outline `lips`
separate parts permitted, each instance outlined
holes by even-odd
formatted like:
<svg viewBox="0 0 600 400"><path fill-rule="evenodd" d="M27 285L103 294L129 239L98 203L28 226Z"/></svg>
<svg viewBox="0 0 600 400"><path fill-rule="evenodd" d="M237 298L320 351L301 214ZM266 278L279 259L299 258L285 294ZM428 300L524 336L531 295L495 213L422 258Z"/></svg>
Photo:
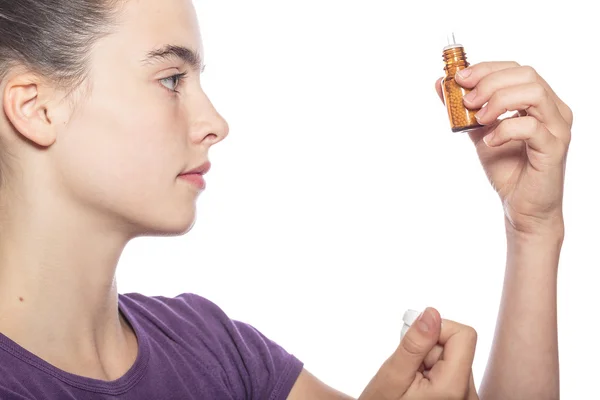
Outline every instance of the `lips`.
<svg viewBox="0 0 600 400"><path fill-rule="evenodd" d="M203 175L209 171L211 166L210 162L206 162L200 166L180 174L178 177L187 182L190 183L196 187L201 190L205 190L206 184Z"/></svg>
<svg viewBox="0 0 600 400"><path fill-rule="evenodd" d="M183 174L179 176L179 178L191 184L201 190L203 190L206 188L206 184L204 178L201 174L197 173L186 173L188 174Z"/></svg>
<svg viewBox="0 0 600 400"><path fill-rule="evenodd" d="M209 171L211 167L211 163L208 161L198 167L192 169L182 173L181 175L197 174L202 175L206 174Z"/></svg>

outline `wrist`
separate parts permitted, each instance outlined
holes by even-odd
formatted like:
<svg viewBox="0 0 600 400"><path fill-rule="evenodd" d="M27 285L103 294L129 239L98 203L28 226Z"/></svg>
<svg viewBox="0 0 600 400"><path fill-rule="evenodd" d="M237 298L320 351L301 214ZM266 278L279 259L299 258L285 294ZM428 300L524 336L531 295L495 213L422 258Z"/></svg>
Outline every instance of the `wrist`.
<svg viewBox="0 0 600 400"><path fill-rule="evenodd" d="M514 241L536 243L554 243L558 242L562 244L565 234L565 226L562 212L554 215L548 218L527 221L526 223L522 222L516 223L505 216L505 227L508 241Z"/></svg>
<svg viewBox="0 0 600 400"><path fill-rule="evenodd" d="M561 251L564 238L564 223L558 223L545 225L544 229L540 229L533 231L524 231L516 230L508 221L506 225L507 249L507 267L511 270L515 268L522 271L522 266L527 264L527 270L530 274L556 277L558 270Z"/></svg>
<svg viewBox="0 0 600 400"><path fill-rule="evenodd" d="M558 220L553 223L545 224L538 226L538 229L525 231L516 229L507 220L506 225L506 235L509 254L521 256L532 256L545 258L549 257L559 259L565 234L564 221Z"/></svg>

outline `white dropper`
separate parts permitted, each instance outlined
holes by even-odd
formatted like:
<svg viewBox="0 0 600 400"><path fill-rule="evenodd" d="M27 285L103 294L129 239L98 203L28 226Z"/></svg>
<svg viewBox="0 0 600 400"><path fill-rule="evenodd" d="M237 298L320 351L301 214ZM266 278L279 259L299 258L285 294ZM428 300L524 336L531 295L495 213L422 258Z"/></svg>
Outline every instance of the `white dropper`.
<svg viewBox="0 0 600 400"><path fill-rule="evenodd" d="M409 309L404 313L403 320L403 326L401 332L401 341L404 336L410 327L418 317L421 313L418 311Z"/></svg>
<svg viewBox="0 0 600 400"><path fill-rule="evenodd" d="M463 47L463 45L461 44L456 43L454 32L451 33L451 34L447 36L447 39L448 45L443 48L444 51L448 49L459 47Z"/></svg>

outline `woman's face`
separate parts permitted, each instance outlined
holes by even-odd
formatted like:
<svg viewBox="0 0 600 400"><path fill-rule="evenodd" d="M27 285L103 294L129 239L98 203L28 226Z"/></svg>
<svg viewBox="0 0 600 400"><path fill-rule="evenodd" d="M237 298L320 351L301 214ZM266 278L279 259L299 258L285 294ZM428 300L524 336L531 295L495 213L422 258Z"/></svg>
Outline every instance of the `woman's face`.
<svg viewBox="0 0 600 400"><path fill-rule="evenodd" d="M196 14L191 0L127 0L114 33L98 41L90 57L89 94L83 94L73 113L57 134L57 141L51 148L66 193L77 202L134 228L134 234L174 234L186 232L194 223L196 199L202 189L179 175L207 163L209 147L227 137L228 126L222 117L218 114L201 88L200 79L203 51Z"/></svg>

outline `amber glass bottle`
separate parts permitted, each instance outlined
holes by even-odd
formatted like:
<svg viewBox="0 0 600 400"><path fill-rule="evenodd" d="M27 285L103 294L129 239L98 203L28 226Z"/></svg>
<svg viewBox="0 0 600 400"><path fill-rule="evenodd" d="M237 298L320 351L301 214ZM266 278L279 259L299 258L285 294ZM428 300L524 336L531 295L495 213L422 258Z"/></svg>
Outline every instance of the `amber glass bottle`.
<svg viewBox="0 0 600 400"><path fill-rule="evenodd" d="M477 110L470 110L466 108L463 102L463 96L467 94L470 90L464 88L457 84L455 80L455 74L459 71L468 67L469 65L466 58L466 54L462 45L455 42L454 35L452 35L452 43L448 44L443 50L443 57L445 65L445 76L442 81L443 96L448 112L452 132L465 132L480 127L475 117Z"/></svg>

